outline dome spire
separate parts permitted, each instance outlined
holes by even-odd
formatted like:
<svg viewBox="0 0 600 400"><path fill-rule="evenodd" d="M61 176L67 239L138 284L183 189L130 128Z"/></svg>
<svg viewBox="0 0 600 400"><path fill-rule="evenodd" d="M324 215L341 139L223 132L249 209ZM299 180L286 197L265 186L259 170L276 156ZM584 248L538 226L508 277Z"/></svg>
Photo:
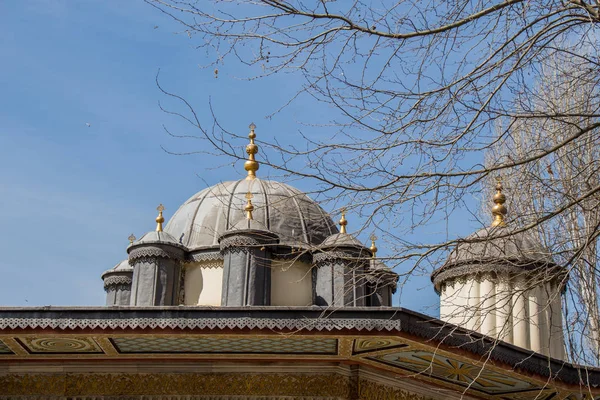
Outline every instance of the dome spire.
<svg viewBox="0 0 600 400"><path fill-rule="evenodd" d="M345 217L346 213L346 209L344 206L341 210L341 218L339 222L340 228L340 233L347 233L346 230L347 221Z"/></svg>
<svg viewBox="0 0 600 400"><path fill-rule="evenodd" d="M163 216L163 212L165 208L161 203L157 208L157 211L159 211L159 214L156 219L157 226L156 229L157 232L161 232L163 231L163 227L162 225L165 220Z"/></svg>
<svg viewBox="0 0 600 400"><path fill-rule="evenodd" d="M378 239L376 235L374 234L373 233L370 237L371 243L371 247L368 249L371 251L373 259L374 258L376 258L376 254L378 250L378 249L376 246L375 241Z"/></svg>
<svg viewBox="0 0 600 400"><path fill-rule="evenodd" d="M251 201L251 200L253 196L251 192L248 192L245 196L246 200L247 198L247 203L244 208L245 213L246 212L248 221L249 220L253 220L252 211L253 213L254 207Z"/></svg>
<svg viewBox="0 0 600 400"><path fill-rule="evenodd" d="M502 226L507 225L504 219L507 213L507 210L504 204L506 201L506 196L502 192L503 187L501 177L497 177L496 189L496 193L493 197L493 201L496 205L492 207L492 214L494 218L492 224L493 227Z"/></svg>
<svg viewBox="0 0 600 400"><path fill-rule="evenodd" d="M248 155L248 160L244 163L244 168L248 173L246 180L252 180L256 178L256 172L259 168L259 163L255 159L255 155L258 151L258 147L255 143L254 140L256 136L255 131L256 125L253 123L249 124L250 132L248 136L251 142L246 146L246 152Z"/></svg>
<svg viewBox="0 0 600 400"><path fill-rule="evenodd" d="M135 235L132 233L133 234L129 235L128 240L131 246L133 243L136 239Z"/></svg>

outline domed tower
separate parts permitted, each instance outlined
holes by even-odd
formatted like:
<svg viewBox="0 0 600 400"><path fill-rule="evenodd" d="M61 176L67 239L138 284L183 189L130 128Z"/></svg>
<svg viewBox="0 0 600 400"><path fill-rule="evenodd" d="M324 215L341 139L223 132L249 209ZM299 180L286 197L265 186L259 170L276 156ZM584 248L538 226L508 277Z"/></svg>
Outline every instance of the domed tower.
<svg viewBox="0 0 600 400"><path fill-rule="evenodd" d="M133 267L133 272L130 305L137 306L160 306L179 305L181 301L181 265L185 257L186 248L177 242L174 237L163 231L163 224L164 220L163 213L164 207L161 203L157 209L160 213L156 219L157 225L156 230L147 233L128 247L129 262Z"/></svg>
<svg viewBox="0 0 600 400"><path fill-rule="evenodd" d="M106 292L106 306L124 306L129 305L130 301L131 286L132 282L133 269L129 264L129 260L125 259L119 263L113 268L104 272L101 277L104 282L104 288Z"/></svg>
<svg viewBox="0 0 600 400"><path fill-rule="evenodd" d="M219 238L221 252L224 258L221 306L266 306L271 305L271 269L272 253L279 241L278 235L268 230L265 224L254 220L252 214L254 207L251 200L253 195L249 192L246 197L248 202L244 208L247 216L246 220L241 221Z"/></svg>
<svg viewBox="0 0 600 400"><path fill-rule="evenodd" d="M494 219L491 227L481 229L460 242L452 252L443 266L433 272L432 279L436 291L440 296L440 319L558 359L564 358L561 297L567 277L564 269L553 262L551 255L529 231L523 232L507 226L504 219L507 211L504 205L506 198L498 180L492 212Z"/></svg>
<svg viewBox="0 0 600 400"><path fill-rule="evenodd" d="M314 304L321 306L333 306L337 307L352 306L367 306L367 299L368 293L367 286L370 261L372 254L362 243L346 231L347 221L345 217L345 212L343 208L340 223L340 232L330 236L323 242L318 251L314 256L315 269L313 270L314 294Z"/></svg>
<svg viewBox="0 0 600 400"><path fill-rule="evenodd" d="M372 255L370 262L367 278L367 305L372 306L384 306L388 307L392 306L392 295L396 292L397 284L399 278L398 274L392 271L384 262L377 258L377 253L378 249L375 243L377 238L374 234L370 236L371 242L371 246L369 249Z"/></svg>

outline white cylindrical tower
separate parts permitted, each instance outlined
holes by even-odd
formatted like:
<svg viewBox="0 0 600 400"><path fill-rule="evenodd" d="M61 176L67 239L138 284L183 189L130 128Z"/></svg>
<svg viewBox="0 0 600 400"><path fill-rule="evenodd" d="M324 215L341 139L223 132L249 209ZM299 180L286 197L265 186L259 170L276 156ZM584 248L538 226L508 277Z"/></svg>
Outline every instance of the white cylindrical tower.
<svg viewBox="0 0 600 400"><path fill-rule="evenodd" d="M504 219L507 211L504 205L506 198L502 191L502 185L498 181L492 212L494 219L491 227L482 229L460 241L443 266L433 272L432 279L435 289L440 296L440 318L445 321L558 359L564 358L561 299L566 280L566 271L554 263L550 254L529 231L523 232L507 227Z"/></svg>

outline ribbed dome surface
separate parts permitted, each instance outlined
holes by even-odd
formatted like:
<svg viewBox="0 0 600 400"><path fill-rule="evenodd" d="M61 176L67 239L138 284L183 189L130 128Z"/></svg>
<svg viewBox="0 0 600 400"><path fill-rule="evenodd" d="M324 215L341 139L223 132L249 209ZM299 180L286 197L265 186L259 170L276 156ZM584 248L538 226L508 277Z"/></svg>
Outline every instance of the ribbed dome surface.
<svg viewBox="0 0 600 400"><path fill-rule="evenodd" d="M292 246L320 245L326 237L338 232L337 228L325 211L315 202L299 190L288 185L273 181L258 179L231 181L221 183L205 189L193 196L180 207L170 219L165 230L178 241L192 250L218 245L218 237L247 217L243 210L246 203L246 193L252 193L252 202L254 206L253 218L265 225L267 229L279 235L280 243Z"/></svg>

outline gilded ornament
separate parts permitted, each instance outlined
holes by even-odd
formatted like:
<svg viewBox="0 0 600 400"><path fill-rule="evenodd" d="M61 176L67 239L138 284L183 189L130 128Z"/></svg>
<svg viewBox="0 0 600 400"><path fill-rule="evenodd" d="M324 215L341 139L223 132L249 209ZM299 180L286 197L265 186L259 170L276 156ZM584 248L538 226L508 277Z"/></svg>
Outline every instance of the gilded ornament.
<svg viewBox="0 0 600 400"><path fill-rule="evenodd" d="M371 243L371 247L368 249L371 251L373 258L376 258L376 254L378 250L378 249L376 246L375 241L378 239L376 235L374 234L373 233L370 237Z"/></svg>
<svg viewBox="0 0 600 400"><path fill-rule="evenodd" d="M253 196L251 192L248 192L245 196L246 200L247 198L247 203L244 208L248 220L253 220L253 216L252 213L254 209L254 207L251 200Z"/></svg>
<svg viewBox="0 0 600 400"><path fill-rule="evenodd" d="M506 201L506 196L502 192L503 187L502 182L500 177L498 176L496 186L496 193L493 198L493 202L496 204L492 208L492 214L494 218L492 224L493 227L500 226L505 226L506 224L504 219L507 213L507 210L504 204Z"/></svg>
<svg viewBox="0 0 600 400"><path fill-rule="evenodd" d="M248 160L245 162L244 167L248 174L246 179L251 180L256 179L256 172L259 168L259 163L255 160L255 156L258 152L258 147L255 143L256 136L255 131L256 125L252 122L249 127L250 128L250 132L248 136L251 142L246 146L246 152L248 155Z"/></svg>
<svg viewBox="0 0 600 400"><path fill-rule="evenodd" d="M161 232L163 231L163 227L162 224L163 224L165 220L163 216L163 212L165 208L161 203L157 208L157 211L159 211L159 214L156 219L157 226L156 229L157 232Z"/></svg>
<svg viewBox="0 0 600 400"><path fill-rule="evenodd" d="M345 217L346 213L346 209L344 206L341 210L341 218L339 222L340 228L340 233L344 233L343 234L347 233L346 229L347 223L347 221Z"/></svg>

